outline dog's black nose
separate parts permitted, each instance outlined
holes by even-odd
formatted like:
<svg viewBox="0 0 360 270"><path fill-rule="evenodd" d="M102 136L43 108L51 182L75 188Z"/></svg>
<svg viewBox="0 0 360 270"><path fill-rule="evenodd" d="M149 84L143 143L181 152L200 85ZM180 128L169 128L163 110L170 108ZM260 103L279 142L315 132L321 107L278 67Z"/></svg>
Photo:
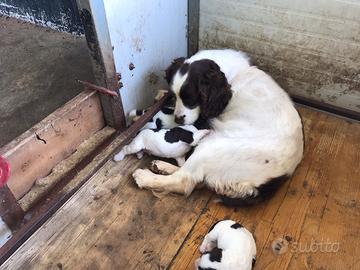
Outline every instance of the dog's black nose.
<svg viewBox="0 0 360 270"><path fill-rule="evenodd" d="M177 116L175 116L175 121L176 123L181 125L185 123L184 122L185 115L183 115L179 117Z"/></svg>

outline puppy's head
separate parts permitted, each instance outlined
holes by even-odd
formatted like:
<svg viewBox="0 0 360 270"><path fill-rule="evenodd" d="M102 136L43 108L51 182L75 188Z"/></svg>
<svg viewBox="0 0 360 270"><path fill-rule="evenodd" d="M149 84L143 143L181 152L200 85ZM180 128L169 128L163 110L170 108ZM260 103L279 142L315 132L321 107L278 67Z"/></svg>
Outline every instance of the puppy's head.
<svg viewBox="0 0 360 270"><path fill-rule="evenodd" d="M166 69L166 79L176 97L175 116L176 122L179 124L189 125L200 119L206 120L220 115L227 105L232 95L231 90L224 73L220 69L220 68L214 61L206 59L196 61L190 64L185 62L185 58L179 58L174 60L172 64Z"/></svg>
<svg viewBox="0 0 360 270"><path fill-rule="evenodd" d="M195 263L195 269L200 270L215 270L221 268L222 256L222 250L216 247L209 252L202 255Z"/></svg>

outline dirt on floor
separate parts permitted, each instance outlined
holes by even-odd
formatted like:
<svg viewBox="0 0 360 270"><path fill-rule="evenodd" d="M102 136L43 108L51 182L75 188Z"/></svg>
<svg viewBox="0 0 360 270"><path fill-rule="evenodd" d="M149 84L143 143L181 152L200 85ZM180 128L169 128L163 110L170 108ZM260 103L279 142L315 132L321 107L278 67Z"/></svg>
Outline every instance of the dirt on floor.
<svg viewBox="0 0 360 270"><path fill-rule="evenodd" d="M21 134L79 93L82 87L76 83L76 79L88 81L93 81L93 74L85 38L49 29L7 17L0 17L0 143L0 147L4 145Z"/></svg>

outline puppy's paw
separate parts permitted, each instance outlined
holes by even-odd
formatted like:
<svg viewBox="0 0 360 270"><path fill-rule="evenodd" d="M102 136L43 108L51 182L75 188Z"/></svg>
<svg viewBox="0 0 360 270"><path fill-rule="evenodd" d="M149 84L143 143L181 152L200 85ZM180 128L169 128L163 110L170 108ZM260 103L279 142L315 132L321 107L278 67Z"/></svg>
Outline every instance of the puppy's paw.
<svg viewBox="0 0 360 270"><path fill-rule="evenodd" d="M125 155L120 151L119 153L114 156L113 160L116 162L123 160L125 157Z"/></svg>
<svg viewBox="0 0 360 270"><path fill-rule="evenodd" d="M194 267L195 265L195 270L199 270L198 269L200 262L200 258L196 259L195 262Z"/></svg>
<svg viewBox="0 0 360 270"><path fill-rule="evenodd" d="M157 101L161 99L164 95L168 93L168 90L160 89L162 90L158 90L156 95L154 99L156 100L154 101Z"/></svg>
<svg viewBox="0 0 360 270"><path fill-rule="evenodd" d="M128 114L128 118L130 122L130 123L134 123L135 122L144 114L144 110L139 110L133 109L135 110L131 110Z"/></svg>
<svg viewBox="0 0 360 270"><path fill-rule="evenodd" d="M144 152L143 151L139 151L141 152L136 153L136 155L138 159L142 159L144 155Z"/></svg>
<svg viewBox="0 0 360 270"><path fill-rule="evenodd" d="M142 189L148 187L148 186L150 182L152 177L152 173L150 170L146 169L137 169L132 175L138 187Z"/></svg>

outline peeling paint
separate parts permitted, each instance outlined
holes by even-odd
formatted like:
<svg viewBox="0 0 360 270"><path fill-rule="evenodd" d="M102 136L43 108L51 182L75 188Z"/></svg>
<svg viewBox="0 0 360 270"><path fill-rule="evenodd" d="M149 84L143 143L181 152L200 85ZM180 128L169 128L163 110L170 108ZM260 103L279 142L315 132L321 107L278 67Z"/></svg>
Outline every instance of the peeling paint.
<svg viewBox="0 0 360 270"><path fill-rule="evenodd" d="M9 16L14 18L57 30L78 35L83 35L83 29L77 9L77 5L75 0L63 0L46 2L38 0L0 0L0 15Z"/></svg>

